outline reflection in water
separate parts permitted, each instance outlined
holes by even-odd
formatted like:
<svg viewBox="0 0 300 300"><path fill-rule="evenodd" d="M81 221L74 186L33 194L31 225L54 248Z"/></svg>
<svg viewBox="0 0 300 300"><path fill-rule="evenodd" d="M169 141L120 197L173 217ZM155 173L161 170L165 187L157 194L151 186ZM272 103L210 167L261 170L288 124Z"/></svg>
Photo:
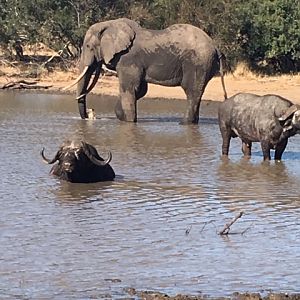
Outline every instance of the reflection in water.
<svg viewBox="0 0 300 300"><path fill-rule="evenodd" d="M299 272L300 258L298 241L300 237L299 137L291 138L281 163L263 163L259 145L255 145L251 160L242 159L239 142L233 140L230 159L224 161L220 156L221 139L216 119L216 104L202 105L200 126L178 126L185 107L185 101L140 101L139 106L139 124L120 123L113 114L114 98L90 99L89 106L95 108L98 120L84 121L78 117L77 106L72 97L45 95L4 93L0 97L0 133L2 162L0 166L1 177L0 196L1 201L0 222L0 294L3 299L20 299L127 298L123 288L130 286L140 289L158 290L171 294L180 293L197 294L201 291L212 296L227 295L235 291L260 291L267 288L276 291L299 292ZM49 175L50 166L41 163L39 152L43 146L53 154L64 139L82 138L93 144L100 152L113 151L112 165L117 175L115 182L88 184L73 184L61 181ZM236 233L249 229L244 235L236 234L223 239L215 233L240 210L246 214L231 229Z"/></svg>

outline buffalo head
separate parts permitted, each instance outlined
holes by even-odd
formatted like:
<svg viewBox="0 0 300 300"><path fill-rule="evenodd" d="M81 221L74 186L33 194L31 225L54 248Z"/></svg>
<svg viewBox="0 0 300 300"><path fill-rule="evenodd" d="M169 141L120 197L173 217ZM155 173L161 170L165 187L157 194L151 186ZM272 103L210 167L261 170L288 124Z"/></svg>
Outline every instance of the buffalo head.
<svg viewBox="0 0 300 300"><path fill-rule="evenodd" d="M44 147L40 153L45 163L49 164L53 164L57 162L51 169L50 173L62 179L73 182L86 182L109 181L114 179L115 175L113 170L109 164L112 158L111 152L108 152L108 157L105 161L99 155L94 146L82 141L79 142L75 141L66 141L61 146L55 155L52 159L47 158L44 153Z"/></svg>
<svg viewBox="0 0 300 300"><path fill-rule="evenodd" d="M295 105L292 105L285 111L283 115L278 118L279 122L282 124L283 128L283 132L294 131L298 133L298 132L300 129L300 112L299 108Z"/></svg>

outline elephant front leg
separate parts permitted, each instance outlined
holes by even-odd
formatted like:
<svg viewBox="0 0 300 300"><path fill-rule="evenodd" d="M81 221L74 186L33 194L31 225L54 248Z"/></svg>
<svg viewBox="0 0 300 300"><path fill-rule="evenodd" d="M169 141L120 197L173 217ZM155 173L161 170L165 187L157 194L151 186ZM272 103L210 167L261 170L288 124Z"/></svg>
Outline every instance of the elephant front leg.
<svg viewBox="0 0 300 300"><path fill-rule="evenodd" d="M134 94L128 91L120 91L120 98L115 107L115 112L118 119L122 121L132 122L136 122L137 121L137 117L136 100Z"/></svg>

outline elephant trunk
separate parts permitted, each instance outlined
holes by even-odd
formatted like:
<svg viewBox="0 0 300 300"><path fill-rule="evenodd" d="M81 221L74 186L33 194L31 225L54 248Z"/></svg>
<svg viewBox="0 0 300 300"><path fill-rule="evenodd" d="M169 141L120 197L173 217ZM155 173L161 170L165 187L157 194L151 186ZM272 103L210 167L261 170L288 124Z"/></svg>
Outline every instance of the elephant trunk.
<svg viewBox="0 0 300 300"><path fill-rule="evenodd" d="M78 81L77 86L77 95L76 99L78 100L78 106L80 115L82 119L88 118L87 112L86 101L86 96L92 89L95 85L97 80L98 80L100 73L101 72L97 70L99 69L100 71L101 67L101 64L100 67L98 63L98 66L95 62L90 66L89 66L85 73L85 75ZM95 70L96 70L95 78L94 79L89 88L88 88L90 81L91 77Z"/></svg>
<svg viewBox="0 0 300 300"><path fill-rule="evenodd" d="M86 99L85 99L86 97L85 96L83 97L79 100L78 101L78 107L81 119L85 119L88 118L86 103Z"/></svg>
<svg viewBox="0 0 300 300"><path fill-rule="evenodd" d="M77 90L78 106L80 115L82 119L88 118L86 104L86 89L90 79L91 75L88 76L87 74L78 82L77 86Z"/></svg>

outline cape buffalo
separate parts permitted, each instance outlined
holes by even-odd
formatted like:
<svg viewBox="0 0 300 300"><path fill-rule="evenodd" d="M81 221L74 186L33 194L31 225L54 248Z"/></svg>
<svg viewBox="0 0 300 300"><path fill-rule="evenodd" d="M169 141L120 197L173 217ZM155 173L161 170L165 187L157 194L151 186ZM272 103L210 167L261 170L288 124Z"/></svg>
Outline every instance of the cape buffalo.
<svg viewBox="0 0 300 300"><path fill-rule="evenodd" d="M44 161L49 164L58 163L53 166L50 173L64 180L80 183L87 183L103 181L112 181L115 177L115 172L109 164L112 158L111 152L109 152L108 158L104 161L99 155L94 146L82 141L79 142L75 141L66 141L60 147L53 159L46 158L44 152L44 147L40 153Z"/></svg>
<svg viewBox="0 0 300 300"><path fill-rule="evenodd" d="M231 137L239 137L242 141L242 150L245 156L251 156L251 148L252 142L260 142L263 154L264 160L271 160L270 149L275 149L275 160L280 160L285 149L289 138L299 132L300 128L300 110L292 102L277 95L268 95L260 96L248 93L239 93L220 103L218 114L220 130L223 138L222 151L222 155L228 155L230 142Z"/></svg>

